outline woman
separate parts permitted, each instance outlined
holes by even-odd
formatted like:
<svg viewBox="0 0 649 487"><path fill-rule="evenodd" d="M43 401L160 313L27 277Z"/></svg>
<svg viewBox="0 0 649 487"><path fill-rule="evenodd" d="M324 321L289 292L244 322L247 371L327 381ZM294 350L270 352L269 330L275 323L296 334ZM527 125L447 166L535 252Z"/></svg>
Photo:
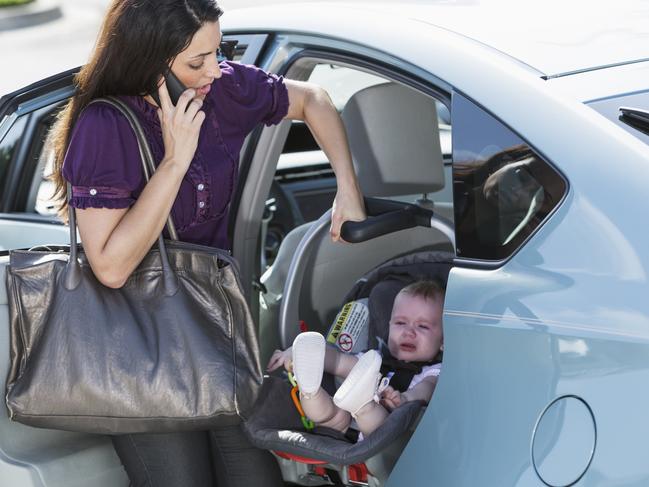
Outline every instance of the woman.
<svg viewBox="0 0 649 487"><path fill-rule="evenodd" d="M216 55L221 39L219 19L222 12L214 0L114 0L108 11L92 57L77 77L78 93L60 115L55 130L57 192L65 201L67 181L72 185L70 204L76 208L78 226L90 264L97 278L108 287L121 287L158 237L170 211L181 240L230 249L227 228L229 204L236 184L238 156L245 136L259 123L275 124L286 118L305 120L331 161L338 181L331 230L332 239L339 240L341 222L365 218L362 198L353 169L342 122L325 92L309 84L286 80L255 68L228 62L218 63ZM270 453L252 448L238 426L184 434L150 434L115 436L113 443L134 486L271 486L283 484L277 465ZM87 105L93 98L117 94L136 111L159 167L147 185L143 179L135 137L126 120L107 104ZM187 89L173 106L161 74L170 68ZM149 95L158 91L161 106Z"/></svg>

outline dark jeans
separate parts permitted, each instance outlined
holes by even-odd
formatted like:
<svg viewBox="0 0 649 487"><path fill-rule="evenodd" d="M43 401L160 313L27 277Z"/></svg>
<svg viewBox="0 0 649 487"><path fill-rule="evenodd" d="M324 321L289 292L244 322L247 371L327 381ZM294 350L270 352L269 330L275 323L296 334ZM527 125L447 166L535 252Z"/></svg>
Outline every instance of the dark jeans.
<svg viewBox="0 0 649 487"><path fill-rule="evenodd" d="M279 468L275 459L268 451L257 449L250 444L240 426L230 426L203 432L175 433L171 434L138 434L117 436L113 437L114 447L124 466L133 487L279 487L284 485Z"/></svg>

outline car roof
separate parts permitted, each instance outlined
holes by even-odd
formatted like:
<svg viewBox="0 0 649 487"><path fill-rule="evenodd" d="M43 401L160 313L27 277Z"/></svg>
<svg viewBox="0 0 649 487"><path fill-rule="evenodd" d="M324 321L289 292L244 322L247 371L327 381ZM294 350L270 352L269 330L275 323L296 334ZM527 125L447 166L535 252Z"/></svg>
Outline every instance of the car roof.
<svg viewBox="0 0 649 487"><path fill-rule="evenodd" d="M427 24L456 34L488 47L514 59L538 72L541 76L550 78L604 67L649 60L649 3L636 0L622 0L614 3L585 0L546 0L542 2L531 2L516 0L463 0L432 3L424 0L420 2L411 0L404 3L333 3L310 4L304 15L312 15L315 9L339 12L340 22L350 22L350 28L354 29L354 22L363 22L358 9L385 15L394 20L395 30L399 29L399 19ZM298 15L303 5L287 5L285 12L291 16ZM282 16L282 6L272 8ZM275 22L265 15L265 21ZM326 33L326 25L321 29Z"/></svg>
<svg viewBox="0 0 649 487"><path fill-rule="evenodd" d="M385 11L398 10L400 16L407 16L457 33L491 47L528 65L549 77L610 65L632 62L649 58L649 6L648 2L622 1L613 3L576 0L548 0L541 2L494 0L481 0L473 2L455 2L432 4L412 4L406 9L401 3L397 9L384 4L373 5L373 9L381 8Z"/></svg>

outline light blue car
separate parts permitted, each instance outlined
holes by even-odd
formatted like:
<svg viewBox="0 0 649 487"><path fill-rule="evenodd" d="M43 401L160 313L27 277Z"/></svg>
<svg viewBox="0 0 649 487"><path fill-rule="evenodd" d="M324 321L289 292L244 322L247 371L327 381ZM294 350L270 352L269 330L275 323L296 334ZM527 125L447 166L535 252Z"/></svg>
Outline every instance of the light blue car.
<svg viewBox="0 0 649 487"><path fill-rule="evenodd" d="M329 465L329 473L278 456L287 484L466 487L555 486L649 486L649 392L649 231L641 210L646 203L649 158L649 4L639 1L600 6L598 2L548 2L532 6L514 2L481 5L477 2L290 5L228 11L221 21L226 40L237 42L229 57L299 80L313 81L325 87L344 118L364 195L394 202L396 210L386 224L371 217L356 233L357 244L332 244L325 229L336 183L326 159L300 122L255 129L242 151L240 185L232 209L233 254L240 260L244 285L259 328L264 364L274 349L291 345L301 318L314 330L327 331L353 282L384 261L423 250L446 250L454 262L447 284L444 318L445 351L443 369L436 391L403 451L369 464L362 479L343 465ZM56 221L47 174L52 165L47 133L56 111L73 92L71 70L0 98L0 385L3 389L9 363L9 327L4 275L10 249L68 242L67 228ZM120 487L129 483L107 437L34 429L0 416L0 487ZM404 220L413 205L428 217Z"/></svg>

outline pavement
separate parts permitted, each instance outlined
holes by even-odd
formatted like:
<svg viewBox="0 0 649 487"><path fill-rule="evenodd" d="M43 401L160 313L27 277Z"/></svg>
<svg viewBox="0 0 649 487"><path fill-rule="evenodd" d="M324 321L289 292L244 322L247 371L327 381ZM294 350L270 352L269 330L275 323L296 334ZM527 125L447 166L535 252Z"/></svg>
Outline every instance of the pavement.
<svg viewBox="0 0 649 487"><path fill-rule="evenodd" d="M95 42L104 13L111 0L35 0L29 4L22 6L0 8L0 96L8 93L50 76L81 65L87 61ZM227 22L227 12L234 9L276 3L296 3L304 0L218 0L225 12L224 21ZM389 0L361 0L385 2Z"/></svg>
<svg viewBox="0 0 649 487"><path fill-rule="evenodd" d="M0 96L57 73L82 65L88 58L95 41L108 0L36 0L30 4L19 7L8 7L0 8L0 22L14 26L23 23L20 27L0 29ZM59 9L60 15L54 15L50 12ZM48 20L42 21L48 16Z"/></svg>
<svg viewBox="0 0 649 487"><path fill-rule="evenodd" d="M0 31L29 27L52 21L62 17L63 13L60 5L60 1L56 0L36 0L24 5L9 6L0 8Z"/></svg>
<svg viewBox="0 0 649 487"><path fill-rule="evenodd" d="M103 16L111 0L35 0L29 4L22 6L0 8L0 90L0 96L8 93L50 76L81 65L87 61L95 42ZM302 0L220 0L219 3L226 13L232 9L272 3L288 3Z"/></svg>

